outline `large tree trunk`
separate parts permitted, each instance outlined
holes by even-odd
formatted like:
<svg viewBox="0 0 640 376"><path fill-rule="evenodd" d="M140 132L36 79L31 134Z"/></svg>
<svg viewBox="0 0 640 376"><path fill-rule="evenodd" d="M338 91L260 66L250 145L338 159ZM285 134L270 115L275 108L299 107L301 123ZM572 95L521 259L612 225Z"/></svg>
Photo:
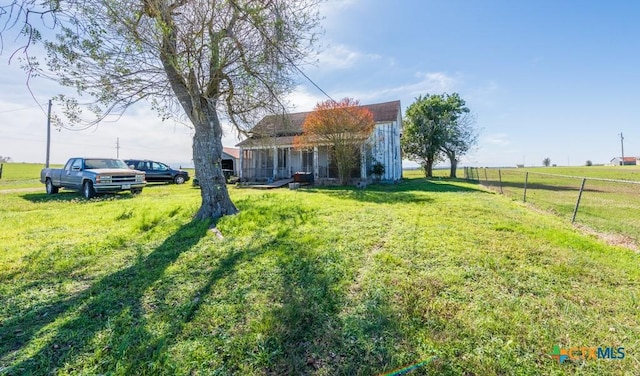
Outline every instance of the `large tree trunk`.
<svg viewBox="0 0 640 376"><path fill-rule="evenodd" d="M452 158L450 164L451 162L450 171L450 178L457 178L456 174L457 172L457 160L454 158Z"/></svg>
<svg viewBox="0 0 640 376"><path fill-rule="evenodd" d="M199 184L201 188L202 204L195 217L197 219L203 220L210 219L216 220L225 215L236 214L238 210L230 199L221 165L223 147L221 142L222 132L218 116L214 109L208 111L203 108L207 121L199 124L195 124L195 134L193 140L193 157L196 173L199 178Z"/></svg>
<svg viewBox="0 0 640 376"><path fill-rule="evenodd" d="M423 167L425 174L426 177L429 178L433 177L433 175L432 173L434 160L432 159L427 159L425 163L424 162Z"/></svg>
<svg viewBox="0 0 640 376"><path fill-rule="evenodd" d="M457 164L458 162L455 153L449 153L447 154L450 161L450 178L457 178L456 174L457 172Z"/></svg>
<svg viewBox="0 0 640 376"><path fill-rule="evenodd" d="M176 35L170 27L169 32L164 35L162 50L160 57L170 84L178 100L194 126L195 132L193 139L193 159L201 190L202 204L194 219L216 221L223 216L238 213L237 209L230 199L221 165L222 155L222 130L217 112L215 100L208 99L203 96L193 74L189 75L189 84L176 68L174 64L177 39ZM173 19L162 19L169 25L173 25Z"/></svg>

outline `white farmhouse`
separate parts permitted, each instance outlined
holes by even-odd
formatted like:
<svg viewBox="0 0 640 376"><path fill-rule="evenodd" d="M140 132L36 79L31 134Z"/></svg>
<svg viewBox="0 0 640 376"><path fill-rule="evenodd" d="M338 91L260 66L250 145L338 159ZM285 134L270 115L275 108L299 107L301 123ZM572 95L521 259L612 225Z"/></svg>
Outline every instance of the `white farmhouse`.
<svg viewBox="0 0 640 376"><path fill-rule="evenodd" d="M294 148L294 136L302 134L302 126L306 118L311 112L297 113L265 116L250 132L251 136L237 145L240 149L241 178L249 180L273 180L294 178L302 175L317 183L323 184L337 181L338 175L336 166L331 156L330 145L319 145L312 148L299 150ZM371 166L378 161L384 166L384 175L380 177L382 181L395 182L402 178L402 160L400 144L400 138L402 131L402 118L400 101L387 102L360 106L371 111L376 124L370 136L363 144L360 150L360 166L352 172L351 177L354 181L367 181L371 179Z"/></svg>

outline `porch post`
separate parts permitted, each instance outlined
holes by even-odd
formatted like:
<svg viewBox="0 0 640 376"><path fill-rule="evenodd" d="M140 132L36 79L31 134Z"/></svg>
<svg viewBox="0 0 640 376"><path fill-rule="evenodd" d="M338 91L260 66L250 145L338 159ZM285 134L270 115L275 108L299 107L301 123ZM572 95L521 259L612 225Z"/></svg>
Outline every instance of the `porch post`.
<svg viewBox="0 0 640 376"><path fill-rule="evenodd" d="M317 180L319 177L319 163L318 146L314 146L313 149L313 161L314 177L314 181L318 181Z"/></svg>
<svg viewBox="0 0 640 376"><path fill-rule="evenodd" d="M367 179L367 175L366 162L365 150L364 143L363 143L360 148L361 156L360 165L361 163L361 178L363 179Z"/></svg>
<svg viewBox="0 0 640 376"><path fill-rule="evenodd" d="M278 163L278 150L277 146L274 146L273 149L274 153L273 158L273 177L274 181L277 177Z"/></svg>
<svg viewBox="0 0 640 376"><path fill-rule="evenodd" d="M292 149L290 146L287 150L288 166L288 175L290 179L292 176Z"/></svg>
<svg viewBox="0 0 640 376"><path fill-rule="evenodd" d="M239 154L239 169L238 173L240 178L242 179L243 177L244 164L243 153L243 149L244 148L240 147Z"/></svg>

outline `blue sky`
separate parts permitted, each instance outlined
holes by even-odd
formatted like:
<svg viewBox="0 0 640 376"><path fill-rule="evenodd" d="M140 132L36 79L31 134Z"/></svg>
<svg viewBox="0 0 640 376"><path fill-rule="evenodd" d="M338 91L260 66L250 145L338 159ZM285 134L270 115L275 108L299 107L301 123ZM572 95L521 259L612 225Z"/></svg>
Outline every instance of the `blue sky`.
<svg viewBox="0 0 640 376"><path fill-rule="evenodd" d="M419 1L345 0L327 2L322 8L324 33L320 39L321 50L315 64L302 67L306 74L334 99L352 97L364 104L400 100L404 111L419 95L459 92L476 117L481 133L478 149L462 159L462 166L489 166L540 165L547 156L557 165L584 165L587 160L602 164L621 154L619 133L623 132L625 156L640 156L640 3L629 1ZM80 132L64 130L52 134L52 162L62 163L71 155L116 156L116 138L120 140L120 156L158 159L174 164L189 165L191 158L191 132L183 125L160 121L150 109L140 104L118 120L102 124L96 129ZM46 118L28 91L15 61L7 65L9 40L5 40L5 50L1 56L0 73L3 77L0 98L0 155L12 157L15 161L44 162ZM296 106L295 111L308 111L325 96L301 76L299 88L288 98ZM58 89L49 82L39 81L31 84L37 102L44 104ZM228 147L238 142L231 131L222 141Z"/></svg>

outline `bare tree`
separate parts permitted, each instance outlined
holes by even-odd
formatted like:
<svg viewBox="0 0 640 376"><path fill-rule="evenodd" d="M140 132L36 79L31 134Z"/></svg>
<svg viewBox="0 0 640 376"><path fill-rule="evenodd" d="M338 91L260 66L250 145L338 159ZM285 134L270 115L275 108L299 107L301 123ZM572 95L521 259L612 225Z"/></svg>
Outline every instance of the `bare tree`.
<svg viewBox="0 0 640 376"><path fill-rule="evenodd" d="M187 116L194 129L193 160L200 181L202 204L195 218L201 219L216 218L238 212L229 197L221 165L222 153L222 121L227 120L242 132L266 111L284 107L280 98L293 87L292 77L313 46L319 19L317 8L319 0L125 0L15 0L10 4L0 8L0 21L4 21L4 32L13 27L23 29L26 39L23 47L12 54L21 54L26 71L32 75L43 75L96 99L87 106L97 116L91 122L96 123L109 114L121 114L128 107L141 100L149 100L163 118ZM61 95L56 99L63 103L65 116L75 124L81 124L82 103L75 97ZM43 56L30 56L31 44L41 43L47 52Z"/></svg>

